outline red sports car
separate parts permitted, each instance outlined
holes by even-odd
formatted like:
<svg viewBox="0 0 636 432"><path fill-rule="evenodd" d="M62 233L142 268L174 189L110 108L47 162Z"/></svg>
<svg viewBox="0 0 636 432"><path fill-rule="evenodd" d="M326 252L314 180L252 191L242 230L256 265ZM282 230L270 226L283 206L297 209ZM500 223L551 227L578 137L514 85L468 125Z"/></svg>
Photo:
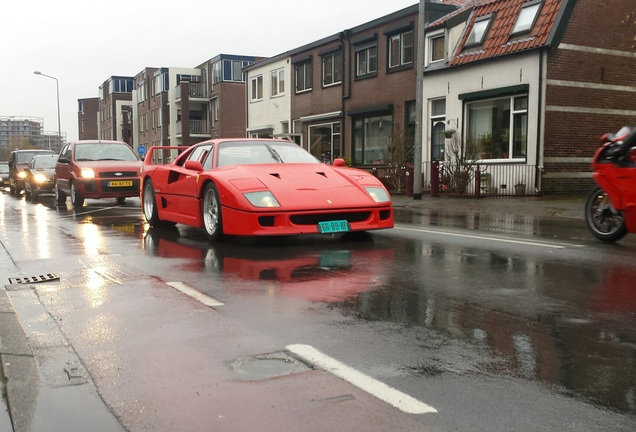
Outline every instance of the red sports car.
<svg viewBox="0 0 636 432"><path fill-rule="evenodd" d="M343 159L336 159L332 165L323 164L296 144L285 139L220 139L205 141L187 148L166 146L151 147L146 156L140 179L142 209L147 222L153 226L179 223L205 229L208 239L217 240L226 235L267 236L352 232L392 228L394 224L392 204L389 193L378 179L366 171L345 167Z"/></svg>

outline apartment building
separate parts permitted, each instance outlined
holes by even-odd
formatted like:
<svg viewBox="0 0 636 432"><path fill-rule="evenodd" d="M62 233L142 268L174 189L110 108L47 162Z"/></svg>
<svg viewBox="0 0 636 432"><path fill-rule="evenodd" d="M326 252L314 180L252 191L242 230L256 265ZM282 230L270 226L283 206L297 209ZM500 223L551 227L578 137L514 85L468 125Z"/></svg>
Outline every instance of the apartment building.
<svg viewBox="0 0 636 432"><path fill-rule="evenodd" d="M99 88L99 105L98 120L97 124L98 128L98 138L104 140L112 140L123 141L132 146L132 106L133 78L124 76L110 76Z"/></svg>
<svg viewBox="0 0 636 432"><path fill-rule="evenodd" d="M135 148L159 145L188 146L209 138L245 136L245 78L242 69L260 58L255 57L220 54L193 68L146 68L134 77L133 84L135 90L133 96L133 140Z"/></svg>
<svg viewBox="0 0 636 432"><path fill-rule="evenodd" d="M97 118L99 110L99 98L95 97L96 98L86 98L78 99L78 136L79 140L98 139L98 125Z"/></svg>
<svg viewBox="0 0 636 432"><path fill-rule="evenodd" d="M43 126L44 122L43 118L37 117L7 116L0 116L0 155L4 155L0 159L5 160L8 158L8 154L15 148L26 146L30 146L40 148L49 148L57 152L66 140L66 134L60 136L58 132L54 132L44 131Z"/></svg>

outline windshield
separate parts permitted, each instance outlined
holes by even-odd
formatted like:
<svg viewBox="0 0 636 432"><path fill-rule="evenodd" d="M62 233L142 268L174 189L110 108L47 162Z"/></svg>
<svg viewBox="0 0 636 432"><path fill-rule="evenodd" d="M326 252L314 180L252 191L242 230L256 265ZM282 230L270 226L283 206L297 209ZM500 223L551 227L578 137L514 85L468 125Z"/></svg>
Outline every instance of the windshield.
<svg viewBox="0 0 636 432"><path fill-rule="evenodd" d="M124 144L102 143L87 143L85 144L77 144L75 147L75 161L95 161L106 160L129 161L137 161L138 159L136 155L128 145Z"/></svg>
<svg viewBox="0 0 636 432"><path fill-rule="evenodd" d="M36 169L50 169L55 168L55 167L57 160L57 156L46 156L42 157L35 157L33 160L33 168Z"/></svg>
<svg viewBox="0 0 636 432"><path fill-rule="evenodd" d="M16 152L16 164L28 164L34 156L38 155L43 154L43 152L29 151L18 151L20 152Z"/></svg>
<svg viewBox="0 0 636 432"><path fill-rule="evenodd" d="M9 173L9 169L8 164L0 164L0 173L4 174Z"/></svg>
<svg viewBox="0 0 636 432"><path fill-rule="evenodd" d="M224 142L220 144L217 165L218 167L235 165L258 164L287 163L320 163L316 158L296 144L291 142L275 141L267 141L240 141Z"/></svg>

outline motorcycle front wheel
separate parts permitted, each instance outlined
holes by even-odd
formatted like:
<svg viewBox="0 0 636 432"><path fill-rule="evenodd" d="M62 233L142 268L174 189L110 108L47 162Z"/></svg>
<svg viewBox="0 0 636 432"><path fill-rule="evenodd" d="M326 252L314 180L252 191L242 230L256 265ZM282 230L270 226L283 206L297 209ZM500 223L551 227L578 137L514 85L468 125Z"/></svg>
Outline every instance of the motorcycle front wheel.
<svg viewBox="0 0 636 432"><path fill-rule="evenodd" d="M613 207L607 194L601 187L596 187L590 194L587 199L585 207L585 220L588 227L592 234L598 239L607 242L614 242L622 238L628 233L622 213Z"/></svg>

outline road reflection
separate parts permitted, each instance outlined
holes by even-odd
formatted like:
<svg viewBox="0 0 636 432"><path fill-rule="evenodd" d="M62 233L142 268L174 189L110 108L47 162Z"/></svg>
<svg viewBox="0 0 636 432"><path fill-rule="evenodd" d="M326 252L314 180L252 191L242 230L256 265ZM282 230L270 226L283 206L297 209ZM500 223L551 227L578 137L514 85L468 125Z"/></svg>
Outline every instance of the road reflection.
<svg viewBox="0 0 636 432"><path fill-rule="evenodd" d="M368 238L361 241L344 242L340 240L315 242L299 240L279 239L250 239L246 242L236 241L217 244L209 243L196 235L184 235L177 229L151 229L146 232L143 245L146 251L155 256L167 258L185 258L189 260L181 268L186 271L197 271L212 270L243 281L266 281L266 294L300 298L308 301L327 302L343 301L382 286L384 279L390 274L393 258L393 249L376 245ZM248 293L252 288L243 284L237 284L232 288L235 293Z"/></svg>

